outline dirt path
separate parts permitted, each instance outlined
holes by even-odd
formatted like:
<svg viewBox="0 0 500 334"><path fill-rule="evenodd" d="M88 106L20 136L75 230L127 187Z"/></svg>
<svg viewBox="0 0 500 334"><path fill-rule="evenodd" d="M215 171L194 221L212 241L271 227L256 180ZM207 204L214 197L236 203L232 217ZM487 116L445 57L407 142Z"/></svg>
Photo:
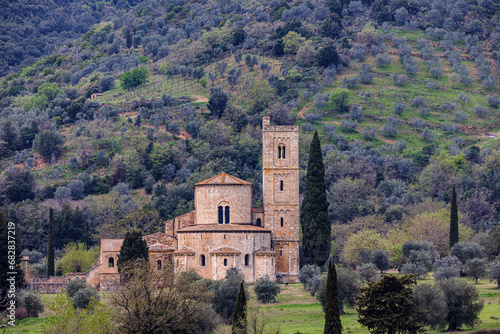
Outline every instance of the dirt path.
<svg viewBox="0 0 500 334"><path fill-rule="evenodd" d="M306 105L299 111L298 116L300 118L305 118L305 113L312 105L312 103L310 103Z"/></svg>
<svg viewBox="0 0 500 334"><path fill-rule="evenodd" d="M205 97L198 95L193 95L191 96L197 99L193 102L209 102L209 99Z"/></svg>

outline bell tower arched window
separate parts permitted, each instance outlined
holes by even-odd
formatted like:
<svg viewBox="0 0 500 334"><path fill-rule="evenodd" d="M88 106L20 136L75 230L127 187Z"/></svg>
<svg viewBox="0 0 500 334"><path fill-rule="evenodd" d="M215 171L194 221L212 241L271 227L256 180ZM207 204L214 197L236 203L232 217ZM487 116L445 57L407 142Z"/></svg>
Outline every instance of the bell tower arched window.
<svg viewBox="0 0 500 334"><path fill-rule="evenodd" d="M285 218L281 217L280 222L281 227L285 226L284 225L284 219Z"/></svg>
<svg viewBox="0 0 500 334"><path fill-rule="evenodd" d="M284 181L282 180L280 180L280 191L283 191L284 189Z"/></svg>
<svg viewBox="0 0 500 334"><path fill-rule="evenodd" d="M162 266L162 261L161 260L157 260L157 270L161 270Z"/></svg>
<svg viewBox="0 0 500 334"><path fill-rule="evenodd" d="M112 257L110 257L108 261L108 267L110 268L114 267L114 258Z"/></svg>
<svg viewBox="0 0 500 334"><path fill-rule="evenodd" d="M281 145L278 146L278 158L281 159L285 159L285 146L281 144Z"/></svg>
<svg viewBox="0 0 500 334"><path fill-rule="evenodd" d="M200 266L204 266L206 265L205 262L205 255L201 255L200 258Z"/></svg>
<svg viewBox="0 0 500 334"><path fill-rule="evenodd" d="M245 263L245 266L249 266L249 254L246 254L244 259Z"/></svg>
<svg viewBox="0 0 500 334"><path fill-rule="evenodd" d="M224 263L223 261L225 267L226 265L227 267L227 259L224 259Z"/></svg>
<svg viewBox="0 0 500 334"><path fill-rule="evenodd" d="M257 226L262 226L262 223L260 218L257 218L256 223Z"/></svg>

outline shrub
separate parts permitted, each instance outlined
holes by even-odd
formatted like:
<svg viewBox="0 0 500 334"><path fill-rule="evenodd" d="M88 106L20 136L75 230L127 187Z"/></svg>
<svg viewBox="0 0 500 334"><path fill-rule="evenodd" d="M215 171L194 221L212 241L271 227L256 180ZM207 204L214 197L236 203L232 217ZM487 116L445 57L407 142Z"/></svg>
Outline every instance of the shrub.
<svg viewBox="0 0 500 334"><path fill-rule="evenodd" d="M96 300L96 301L100 300L100 297L98 293L97 289L96 289L92 287L89 287L79 290L74 294L73 301L75 308L82 308L82 309L86 308L89 303L90 303L92 298Z"/></svg>
<svg viewBox="0 0 500 334"><path fill-rule="evenodd" d="M363 63L361 66L361 70L359 75L360 79L360 82L364 84L370 84L373 80L374 75L371 73L372 67L371 65L367 63Z"/></svg>
<svg viewBox="0 0 500 334"><path fill-rule="evenodd" d="M430 108L425 108L427 107L420 106L418 109L420 116L425 117L430 113Z"/></svg>
<svg viewBox="0 0 500 334"><path fill-rule="evenodd" d="M420 129L428 127L427 126L427 121L424 120L419 118L413 118L411 122L411 125L416 128Z"/></svg>
<svg viewBox="0 0 500 334"><path fill-rule="evenodd" d="M310 113L310 114L305 115L305 120L309 122L321 121L321 115L319 114L314 113Z"/></svg>
<svg viewBox="0 0 500 334"><path fill-rule="evenodd" d="M370 127L366 128L363 128L363 137L368 140L374 140L376 136L377 131L374 129Z"/></svg>
<svg viewBox="0 0 500 334"><path fill-rule="evenodd" d="M454 114L454 120L457 122L461 123L467 120L467 114L463 111L459 111L455 113Z"/></svg>
<svg viewBox="0 0 500 334"><path fill-rule="evenodd" d="M438 82L436 81L430 81L426 83L426 88L433 90L436 90L438 87Z"/></svg>
<svg viewBox="0 0 500 334"><path fill-rule="evenodd" d="M146 83L147 80L149 76L149 70L145 67L138 67L130 71L128 71L122 74L120 77L121 84L123 89L129 90L133 88L137 87L145 83Z"/></svg>
<svg viewBox="0 0 500 334"><path fill-rule="evenodd" d="M425 100L426 99L422 96L418 96L414 98L411 98L410 100L410 104L415 107L418 107L424 104Z"/></svg>
<svg viewBox="0 0 500 334"><path fill-rule="evenodd" d="M448 256L441 259L437 260L434 266L435 270L434 275L435 280L440 280L447 279L453 277L458 277L462 268L462 264L458 258L454 256Z"/></svg>
<svg viewBox="0 0 500 334"><path fill-rule="evenodd" d="M115 82L114 78L111 76L103 76L99 81L99 92L105 92L114 88Z"/></svg>
<svg viewBox="0 0 500 334"><path fill-rule="evenodd" d="M398 118L394 118L390 116L389 116L386 124L382 126L382 133L383 131L386 136L396 136L398 132L398 127L401 123L401 122Z"/></svg>
<svg viewBox="0 0 500 334"><path fill-rule="evenodd" d="M444 293L446 302L448 307L448 314L446 319L448 324L448 331L455 331L463 325L468 327L472 327L479 322L479 314L483 307L483 302L479 300L479 295L476 288L472 285L457 278L450 278L452 279L443 280L437 283Z"/></svg>
<svg viewBox="0 0 500 334"><path fill-rule="evenodd" d="M459 133L460 131L460 127L456 124L442 124L442 130L449 133Z"/></svg>
<svg viewBox="0 0 500 334"><path fill-rule="evenodd" d="M343 81L344 86L346 86L348 88L352 88L356 86L357 85L358 77L356 76L350 77L344 76Z"/></svg>
<svg viewBox="0 0 500 334"><path fill-rule="evenodd" d="M301 129L306 132L311 132L315 130L316 128L313 124L309 123L304 123L301 125Z"/></svg>
<svg viewBox="0 0 500 334"><path fill-rule="evenodd" d="M303 284L305 289L308 288L309 280L314 276L319 274L320 272L318 267L313 265L305 265L300 269L299 274L299 281Z"/></svg>
<svg viewBox="0 0 500 334"><path fill-rule="evenodd" d="M349 118L352 120L361 121L361 120L363 117L363 112L361 106L355 105L351 107L349 114Z"/></svg>
<svg viewBox="0 0 500 334"><path fill-rule="evenodd" d="M478 116L483 117L487 116L488 112L487 108L482 106L475 106L474 109L475 112Z"/></svg>
<svg viewBox="0 0 500 334"><path fill-rule="evenodd" d="M254 286L254 290L256 294L259 301L263 303L270 303L275 301L276 297L280 292L280 286L275 282L270 280L269 276L265 276L257 280Z"/></svg>
<svg viewBox="0 0 500 334"><path fill-rule="evenodd" d="M488 104L493 107L496 108L498 108L500 105L500 98L499 98L495 96L488 96L487 99Z"/></svg>
<svg viewBox="0 0 500 334"><path fill-rule="evenodd" d="M459 95L459 100L464 104L468 103L469 102L471 98L469 94L465 94L461 93Z"/></svg>
<svg viewBox="0 0 500 334"><path fill-rule="evenodd" d="M485 272L487 268L487 264L486 263L483 259L478 258L475 258L467 260L464 266L464 270L466 274L474 279L475 279L477 285L478 280Z"/></svg>
<svg viewBox="0 0 500 334"><path fill-rule="evenodd" d="M451 256L455 256L460 262L464 263L469 260L475 258L482 258L482 251L481 247L478 243L472 242L471 243L463 242L457 243L451 248L450 253Z"/></svg>
<svg viewBox="0 0 500 334"><path fill-rule="evenodd" d="M378 67L385 67L389 65L390 65L392 59L387 56L389 55L385 52L382 54L377 54L376 57L376 63Z"/></svg>
<svg viewBox="0 0 500 334"><path fill-rule="evenodd" d="M452 111L456 108L455 107L451 102L447 101L446 101L441 105L441 109L447 111Z"/></svg>
<svg viewBox="0 0 500 334"><path fill-rule="evenodd" d="M374 263L381 272L381 275L385 269L386 270L390 268L390 262L388 257L390 252L386 251L374 251L372 257L372 263Z"/></svg>
<svg viewBox="0 0 500 334"><path fill-rule="evenodd" d="M393 73L393 80L395 84L400 86L406 84L407 82L407 76L404 74L398 75L395 73Z"/></svg>
<svg viewBox="0 0 500 334"><path fill-rule="evenodd" d="M356 270L363 281L368 281L366 280L374 279L378 277L378 272L377 268L374 263L366 263L356 266Z"/></svg>
<svg viewBox="0 0 500 334"><path fill-rule="evenodd" d="M426 127L422 133L422 137L424 141L428 142L432 142L434 141L436 136L435 132L430 130Z"/></svg>
<svg viewBox="0 0 500 334"><path fill-rule="evenodd" d="M342 130L349 132L353 132L355 131L357 126L358 126L358 121L354 120L342 120L339 126Z"/></svg>
<svg viewBox="0 0 500 334"><path fill-rule="evenodd" d="M76 279L69 282L66 288L66 293L67 293L69 297L73 298L76 293L80 290L91 287L83 280L77 279Z"/></svg>
<svg viewBox="0 0 500 334"><path fill-rule="evenodd" d="M399 102L401 101L396 101L394 104L394 110L396 115L400 115L404 112L406 108L406 104L404 103Z"/></svg>
<svg viewBox="0 0 500 334"><path fill-rule="evenodd" d="M19 291L17 299L18 305L16 305L20 307L24 307L27 311L29 317L38 317L38 315L44 311L44 305L40 295L32 291Z"/></svg>

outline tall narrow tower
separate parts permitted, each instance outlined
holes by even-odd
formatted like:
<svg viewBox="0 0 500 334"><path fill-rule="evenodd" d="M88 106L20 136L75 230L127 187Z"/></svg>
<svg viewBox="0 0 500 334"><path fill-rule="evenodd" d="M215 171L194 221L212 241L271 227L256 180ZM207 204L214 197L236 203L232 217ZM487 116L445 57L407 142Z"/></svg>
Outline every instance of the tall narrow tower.
<svg viewBox="0 0 500 334"><path fill-rule="evenodd" d="M276 255L276 274L278 282L298 282L299 266L299 233L300 229L299 216L299 131L298 126L271 126L269 117L263 117L263 195L264 217L264 227L272 231L272 242Z"/></svg>

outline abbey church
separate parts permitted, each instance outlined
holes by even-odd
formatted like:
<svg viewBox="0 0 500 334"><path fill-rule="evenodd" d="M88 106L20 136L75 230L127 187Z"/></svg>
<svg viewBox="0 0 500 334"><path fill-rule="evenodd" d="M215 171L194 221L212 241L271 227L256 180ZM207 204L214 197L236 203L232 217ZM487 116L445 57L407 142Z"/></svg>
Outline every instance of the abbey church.
<svg viewBox="0 0 500 334"><path fill-rule="evenodd" d="M246 282L251 283L266 275L279 282L297 282L299 269L299 126L271 126L269 117L264 117L262 126L263 136L263 206L258 208L252 206L253 184L233 176L222 173L194 185L194 202L195 210L165 222L163 232L144 236L149 248L149 262L158 269L164 267L167 261L172 261L176 271L196 270L201 276L215 280L224 278L227 270L232 267L237 267L243 273ZM123 239L102 239L99 258L86 275L89 283L103 291L110 290L118 284L119 276L116 264Z"/></svg>

